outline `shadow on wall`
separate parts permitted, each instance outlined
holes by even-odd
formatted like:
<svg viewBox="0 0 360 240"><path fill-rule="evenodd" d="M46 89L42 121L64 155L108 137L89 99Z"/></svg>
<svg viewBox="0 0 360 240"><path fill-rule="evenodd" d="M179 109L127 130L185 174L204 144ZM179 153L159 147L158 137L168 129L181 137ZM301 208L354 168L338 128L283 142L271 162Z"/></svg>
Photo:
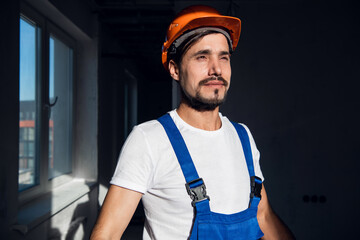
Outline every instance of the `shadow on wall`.
<svg viewBox="0 0 360 240"><path fill-rule="evenodd" d="M58 228L51 228L48 233L48 239L56 240L59 239L71 240L80 239L89 239L92 229L95 223L97 210L100 207L97 199L97 195L98 190L91 186L91 183L86 183L90 189L93 189L89 193L83 196L74 203L74 207L69 207L63 210L62 216L59 216L60 219L69 219L70 223L66 226ZM52 225L56 225L56 219L52 221Z"/></svg>
<svg viewBox="0 0 360 240"><path fill-rule="evenodd" d="M81 234L84 236L83 239L86 239L85 236L87 221L87 217L85 217L83 213L87 211L90 207L90 201L86 201L88 202L78 204L73 214L65 239L70 240L79 239L75 237Z"/></svg>

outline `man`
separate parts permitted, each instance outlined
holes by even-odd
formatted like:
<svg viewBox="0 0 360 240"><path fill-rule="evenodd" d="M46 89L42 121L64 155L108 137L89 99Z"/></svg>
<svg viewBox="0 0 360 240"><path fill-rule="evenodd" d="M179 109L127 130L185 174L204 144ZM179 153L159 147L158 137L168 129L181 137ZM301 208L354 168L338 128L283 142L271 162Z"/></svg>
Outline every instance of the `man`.
<svg viewBox="0 0 360 240"><path fill-rule="evenodd" d="M293 239L291 233L274 213L268 203L266 192L262 184L263 177L259 163L259 153L248 129L243 125L231 122L219 113L219 107L224 101L230 85L231 72L230 57L238 42L240 31L240 20L233 17L222 16L215 9L205 6L192 6L185 9L177 15L169 27L166 40L163 47L162 61L172 78L180 84L182 96L179 107L158 119L141 124L135 127L123 147L118 164L96 225L93 230L92 239L120 239L142 197L146 218L143 239Z"/></svg>

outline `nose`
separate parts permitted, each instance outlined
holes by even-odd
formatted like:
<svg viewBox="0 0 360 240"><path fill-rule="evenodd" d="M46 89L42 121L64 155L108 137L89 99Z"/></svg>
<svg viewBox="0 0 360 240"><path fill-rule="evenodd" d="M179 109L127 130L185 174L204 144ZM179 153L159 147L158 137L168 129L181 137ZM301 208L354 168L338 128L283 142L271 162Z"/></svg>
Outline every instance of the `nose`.
<svg viewBox="0 0 360 240"><path fill-rule="evenodd" d="M209 62L209 76L221 76L221 68L219 60L216 58L212 58Z"/></svg>

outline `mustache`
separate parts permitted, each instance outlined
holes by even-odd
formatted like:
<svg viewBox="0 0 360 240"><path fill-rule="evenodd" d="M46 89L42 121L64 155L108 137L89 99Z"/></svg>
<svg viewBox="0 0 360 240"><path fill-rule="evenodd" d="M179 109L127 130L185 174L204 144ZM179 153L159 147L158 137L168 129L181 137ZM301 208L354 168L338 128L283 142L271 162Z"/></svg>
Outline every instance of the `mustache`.
<svg viewBox="0 0 360 240"><path fill-rule="evenodd" d="M228 85L228 81L223 78L224 77L218 76L211 76L211 77L204 79L199 82L199 86L205 85L206 84L210 81L217 80L217 81L221 81L226 88Z"/></svg>

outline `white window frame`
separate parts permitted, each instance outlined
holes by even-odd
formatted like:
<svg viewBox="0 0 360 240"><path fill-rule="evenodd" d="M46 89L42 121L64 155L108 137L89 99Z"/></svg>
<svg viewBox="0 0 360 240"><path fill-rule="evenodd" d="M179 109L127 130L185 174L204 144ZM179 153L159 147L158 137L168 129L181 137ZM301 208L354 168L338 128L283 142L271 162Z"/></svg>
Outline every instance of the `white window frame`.
<svg viewBox="0 0 360 240"><path fill-rule="evenodd" d="M76 165L74 159L74 120L76 103L75 102L75 93L74 88L76 80L75 78L76 48L76 41L63 30L39 13L26 4L22 3L21 6L21 14L18 18L22 17L33 23L41 29L37 41L37 58L36 81L37 88L36 92L37 110L38 110L36 120L36 148L35 150L39 167L38 169L39 173L39 179L38 184L27 189L19 191L19 201L20 205L32 200L51 191L62 184L70 182L74 178L76 170L75 167ZM65 44L72 49L72 79L71 100L72 104L70 129L71 133L71 153L72 169L71 173L62 175L49 180L48 171L48 140L49 132L48 123L49 125L48 116L49 112L47 106L49 99L49 46L50 36L53 36Z"/></svg>

